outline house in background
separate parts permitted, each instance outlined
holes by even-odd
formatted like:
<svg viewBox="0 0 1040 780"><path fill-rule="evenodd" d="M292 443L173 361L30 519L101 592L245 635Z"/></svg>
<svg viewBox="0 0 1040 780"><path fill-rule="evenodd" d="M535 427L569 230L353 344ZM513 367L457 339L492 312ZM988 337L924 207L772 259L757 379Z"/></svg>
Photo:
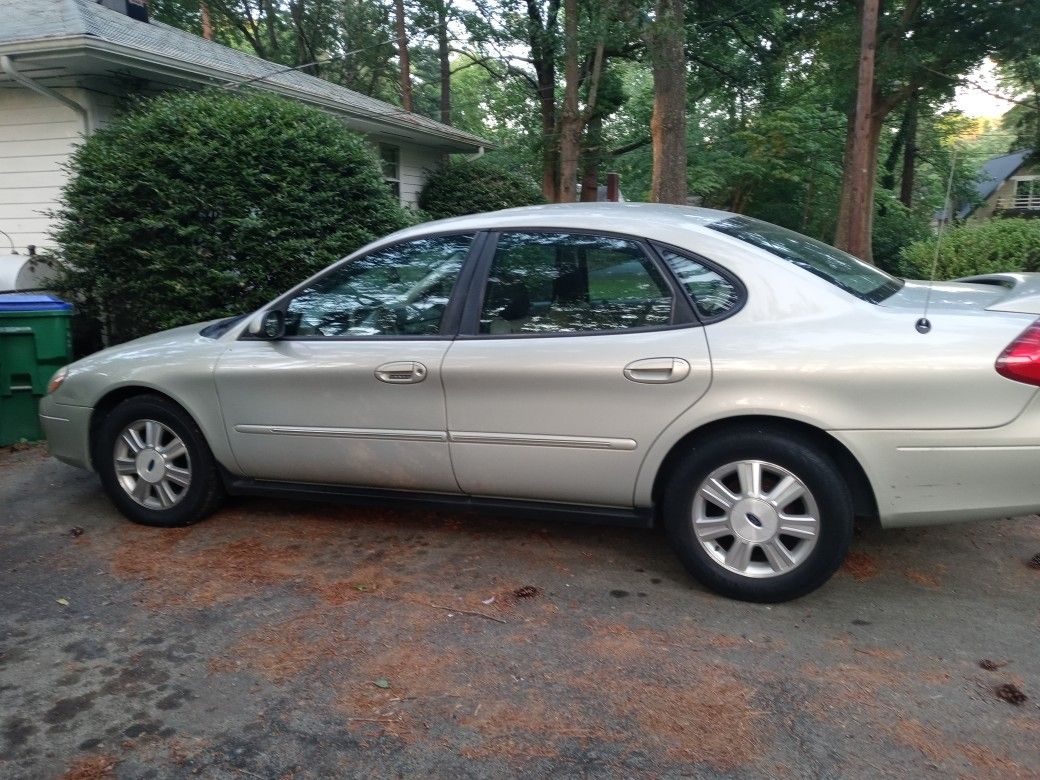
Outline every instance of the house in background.
<svg viewBox="0 0 1040 780"><path fill-rule="evenodd" d="M170 89L246 83L314 106L341 118L347 126L364 134L379 150L385 181L405 205L414 206L428 170L436 167L449 153L479 153L489 142L462 131L298 71L286 71L284 67L149 19L144 0L0 0L0 230L7 232L21 251L31 244L46 246L51 223L44 213L55 206L66 177L62 167L81 138L112 120L123 98Z"/></svg>
<svg viewBox="0 0 1040 780"><path fill-rule="evenodd" d="M1015 216L1040 217L1040 160L1033 156L1032 150L1025 149L988 160L981 167L979 181L976 186L977 194L973 202L959 204L955 211L955 219L976 221L997 217ZM943 216L941 212L936 215L937 220Z"/></svg>

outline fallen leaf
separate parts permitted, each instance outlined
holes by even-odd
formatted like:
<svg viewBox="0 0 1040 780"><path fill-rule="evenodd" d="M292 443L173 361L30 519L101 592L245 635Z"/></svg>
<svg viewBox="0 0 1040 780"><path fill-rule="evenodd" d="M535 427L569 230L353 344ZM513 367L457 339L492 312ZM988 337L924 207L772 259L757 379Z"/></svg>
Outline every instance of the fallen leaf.
<svg viewBox="0 0 1040 780"><path fill-rule="evenodd" d="M372 683L377 687L383 689L389 689L391 686L389 681L385 678L378 678Z"/></svg>
<svg viewBox="0 0 1040 780"><path fill-rule="evenodd" d="M70 606L70 601L66 598L62 597L64 598L60 598L56 599L56 602L61 605L66 607Z"/></svg>
<svg viewBox="0 0 1040 780"><path fill-rule="evenodd" d="M1017 706L1026 702L1029 698L1018 687L1010 683L1006 683L996 688L996 695L1001 699L1009 703Z"/></svg>

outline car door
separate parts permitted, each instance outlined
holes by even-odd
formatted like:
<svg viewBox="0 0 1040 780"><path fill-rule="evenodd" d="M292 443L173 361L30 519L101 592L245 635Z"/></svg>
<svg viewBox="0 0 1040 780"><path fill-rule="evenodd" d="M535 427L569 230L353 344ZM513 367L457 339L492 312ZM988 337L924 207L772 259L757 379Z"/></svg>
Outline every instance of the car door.
<svg viewBox="0 0 1040 780"><path fill-rule="evenodd" d="M636 478L648 448L666 425L702 397L711 382L711 365L705 335L682 288L647 243L637 239L581 232L522 230L493 234L476 274L460 336L448 352L443 365L451 455L460 487L471 495L632 507Z"/></svg>
<svg viewBox="0 0 1040 780"><path fill-rule="evenodd" d="M215 377L231 448L244 475L260 479L458 493L448 451L441 364L458 324L446 313L475 234L429 236L385 247L338 265L276 305L285 311L287 333L277 341L245 336L235 342L216 364Z"/></svg>

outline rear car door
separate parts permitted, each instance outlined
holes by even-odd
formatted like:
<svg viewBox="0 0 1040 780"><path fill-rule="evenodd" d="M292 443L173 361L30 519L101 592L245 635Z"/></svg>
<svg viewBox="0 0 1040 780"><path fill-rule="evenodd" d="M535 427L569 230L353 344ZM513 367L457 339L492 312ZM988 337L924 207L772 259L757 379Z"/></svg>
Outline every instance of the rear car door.
<svg viewBox="0 0 1040 780"><path fill-rule="evenodd" d="M446 356L443 367L450 446L456 476L463 491L471 495L632 507L635 481L647 449L666 425L703 396L711 381L711 364L704 332L680 283L649 244L639 239L574 231L518 230L492 234L476 272L460 335Z"/></svg>
<svg viewBox="0 0 1040 780"><path fill-rule="evenodd" d="M243 336L218 361L215 376L229 441L243 474L258 479L458 493L448 451L441 363L457 327L448 305L475 239L475 234L428 236L385 247L336 266L278 305L286 312L286 336L273 342Z"/></svg>

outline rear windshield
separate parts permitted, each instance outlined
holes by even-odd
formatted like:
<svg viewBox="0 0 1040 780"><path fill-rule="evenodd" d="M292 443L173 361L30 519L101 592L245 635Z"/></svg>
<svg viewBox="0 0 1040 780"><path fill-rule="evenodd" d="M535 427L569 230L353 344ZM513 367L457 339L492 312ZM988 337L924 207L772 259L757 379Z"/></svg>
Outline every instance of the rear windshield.
<svg viewBox="0 0 1040 780"><path fill-rule="evenodd" d="M733 216L707 225L712 229L737 238L790 262L818 276L863 300L873 303L879 303L898 291L903 285L902 281L831 246L793 231L768 223L742 216Z"/></svg>

